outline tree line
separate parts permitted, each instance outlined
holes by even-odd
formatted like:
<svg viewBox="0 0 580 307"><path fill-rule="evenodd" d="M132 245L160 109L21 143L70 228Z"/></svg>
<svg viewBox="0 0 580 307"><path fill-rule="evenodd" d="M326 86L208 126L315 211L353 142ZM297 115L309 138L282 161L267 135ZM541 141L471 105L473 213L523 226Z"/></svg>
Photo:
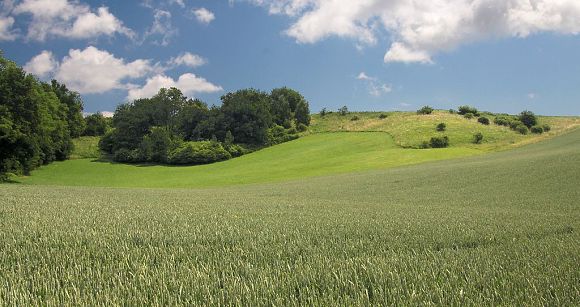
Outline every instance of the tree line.
<svg viewBox="0 0 580 307"><path fill-rule="evenodd" d="M210 106L198 99L188 99L176 88L162 89L151 98L138 99L132 102L121 105L117 108L113 117L112 129L101 139L99 146L102 151L109 154L114 161L123 162L151 162L171 164L200 164L226 160L256 149L276 144L297 138L300 131L305 131L310 122L310 112L308 103L301 94L294 90L285 87L275 89L268 93L254 89L244 89L222 95L220 106Z"/></svg>

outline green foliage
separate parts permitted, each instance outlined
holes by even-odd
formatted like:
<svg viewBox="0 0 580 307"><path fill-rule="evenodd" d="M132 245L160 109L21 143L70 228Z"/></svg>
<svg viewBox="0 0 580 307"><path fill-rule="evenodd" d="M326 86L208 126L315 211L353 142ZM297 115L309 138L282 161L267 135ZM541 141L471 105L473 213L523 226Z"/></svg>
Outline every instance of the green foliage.
<svg viewBox="0 0 580 307"><path fill-rule="evenodd" d="M380 119L384 119L388 117L388 115L384 113L382 113L377 117Z"/></svg>
<svg viewBox="0 0 580 307"><path fill-rule="evenodd" d="M350 121L351 120L352 121L356 121L360 119L356 114L355 116L351 117Z"/></svg>
<svg viewBox="0 0 580 307"><path fill-rule="evenodd" d="M542 125L542 127L544 132L548 132L551 131L551 126L547 124L546 124Z"/></svg>
<svg viewBox="0 0 580 307"><path fill-rule="evenodd" d="M288 133L288 130L284 129L284 127L276 125L269 129L268 130L268 138L267 145L271 146L293 140L298 138L298 135Z"/></svg>
<svg viewBox="0 0 580 307"><path fill-rule="evenodd" d="M90 115L85 118L85 122L86 124L85 129L83 133L84 136L101 136L105 134L111 127L112 120L107 119L100 113L96 113Z"/></svg>
<svg viewBox="0 0 580 307"><path fill-rule="evenodd" d="M417 110L417 114L423 115L427 115L432 113L435 110L432 107L428 106L423 106L421 109Z"/></svg>
<svg viewBox="0 0 580 307"><path fill-rule="evenodd" d="M523 135L527 135L529 131L528 127L524 124L523 123L519 123L519 124L515 126L514 130Z"/></svg>
<svg viewBox="0 0 580 307"><path fill-rule="evenodd" d="M484 116L478 118L478 122L484 125L488 125L490 124L490 120L486 117L482 117Z"/></svg>
<svg viewBox="0 0 580 307"><path fill-rule="evenodd" d="M472 114L472 117L478 117L480 114L478 110L474 107L472 107L467 105L463 105L458 108L458 112L457 113L461 115Z"/></svg>
<svg viewBox="0 0 580 307"><path fill-rule="evenodd" d="M57 80L51 80L51 89L56 95L59 100L62 104L66 105L66 118L68 125L70 134L72 138L76 138L82 135L85 130L85 121L82 114L83 108L83 103L81 98L79 94L73 91L70 91L64 84L60 84Z"/></svg>
<svg viewBox="0 0 580 307"><path fill-rule="evenodd" d="M346 116L349 112L348 108L346 107L348 106L344 106L338 109L338 113L342 116Z"/></svg>
<svg viewBox="0 0 580 307"><path fill-rule="evenodd" d="M476 144L481 144L484 138L484 135L480 132L478 132L473 135L473 143Z"/></svg>
<svg viewBox="0 0 580 307"><path fill-rule="evenodd" d="M232 133L236 141L240 143L253 144L255 145L266 144L267 140L267 129L272 126L272 118L269 112L270 98L266 93L253 89L244 89L222 96L222 102L221 111L224 116L225 127Z"/></svg>
<svg viewBox="0 0 580 307"><path fill-rule="evenodd" d="M453 109L449 109L448 112L449 114L453 114L457 113L457 111Z"/></svg>
<svg viewBox="0 0 580 307"><path fill-rule="evenodd" d="M172 164L190 165L197 164L206 164L230 159L232 156L220 143L209 141L200 141L198 142L186 142L171 151L168 156L168 162Z"/></svg>
<svg viewBox="0 0 580 307"><path fill-rule="evenodd" d="M473 113L465 113L463 116L467 119L472 119L474 117Z"/></svg>
<svg viewBox="0 0 580 307"><path fill-rule="evenodd" d="M306 125L310 125L310 112L308 103L300 93L292 89L285 87L272 90L270 95L271 105L270 112L271 112L274 124L282 126L285 128L290 128L292 124L292 121Z"/></svg>
<svg viewBox="0 0 580 307"><path fill-rule="evenodd" d="M526 110L524 110L519 114L518 119L528 128L530 128L536 125L537 123L537 119L534 113L530 111Z"/></svg>
<svg viewBox="0 0 580 307"><path fill-rule="evenodd" d="M530 131L535 134L542 134L544 131L543 127L539 126L535 126L531 127Z"/></svg>
<svg viewBox="0 0 580 307"><path fill-rule="evenodd" d="M445 131L447 126L446 125L445 123L440 123L436 126L436 130L441 132Z"/></svg>
<svg viewBox="0 0 580 307"><path fill-rule="evenodd" d="M514 116L506 115L499 115L494 118L494 122L496 125L509 127L511 123L516 122L518 122L517 118L512 117Z"/></svg>
<svg viewBox="0 0 580 307"><path fill-rule="evenodd" d="M431 138L429 144L431 148L444 148L449 146L449 138L446 136L441 137L437 136Z"/></svg>
<svg viewBox="0 0 580 307"><path fill-rule="evenodd" d="M0 173L28 174L32 170L41 165L50 163L56 160L63 160L68 158L73 148L71 134L76 134L80 128L72 125L80 125L85 124L79 111L83 108L79 98L73 101L61 100L51 85L39 81L31 75L27 74L13 62L6 59L0 55ZM63 89L64 96L75 94ZM76 120L80 117L81 121L77 123Z"/></svg>
<svg viewBox="0 0 580 307"><path fill-rule="evenodd" d="M328 113L326 108L324 107L323 107L319 114L320 114L321 117L323 117Z"/></svg>
<svg viewBox="0 0 580 307"><path fill-rule="evenodd" d="M301 123L297 124L296 128L298 132L304 132L308 130L308 127L304 124Z"/></svg>

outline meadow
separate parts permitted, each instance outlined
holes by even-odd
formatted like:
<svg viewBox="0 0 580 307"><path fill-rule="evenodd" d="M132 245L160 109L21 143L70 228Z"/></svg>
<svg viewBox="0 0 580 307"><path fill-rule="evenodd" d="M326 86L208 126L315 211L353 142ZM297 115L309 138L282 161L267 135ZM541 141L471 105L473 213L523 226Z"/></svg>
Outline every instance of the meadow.
<svg viewBox="0 0 580 307"><path fill-rule="evenodd" d="M85 187L0 184L0 305L114 305L434 305L580 305L580 213L578 209L580 196L580 129L549 140L505 151L413 165L272 183L265 183L198 189L178 189ZM390 139L383 137L378 145L389 148ZM30 179L42 177L48 166L35 173ZM365 136L377 134L344 133L339 136ZM322 139L336 134L321 134Z"/></svg>

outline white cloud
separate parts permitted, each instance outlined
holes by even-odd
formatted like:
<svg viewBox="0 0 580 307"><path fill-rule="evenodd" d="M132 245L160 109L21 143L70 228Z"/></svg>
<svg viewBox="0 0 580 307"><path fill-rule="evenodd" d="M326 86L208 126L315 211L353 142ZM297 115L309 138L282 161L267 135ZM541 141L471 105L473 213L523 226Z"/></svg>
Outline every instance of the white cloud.
<svg viewBox="0 0 580 307"><path fill-rule="evenodd" d="M15 21L13 17L7 16L6 17L0 16L0 41L11 41L15 39L17 35L13 32L12 27Z"/></svg>
<svg viewBox="0 0 580 307"><path fill-rule="evenodd" d="M405 0L362 0L358 1L346 0L248 0L254 4L267 7L271 14L284 14L295 17L295 21L285 33L300 43L314 43L329 37L336 36L356 40L358 46L376 44L383 35L379 35L383 31L389 32L392 39L391 44L384 57L384 62L405 62L432 63L432 56L438 53L448 51L471 42L504 37L523 37L542 32L550 32L576 35L580 33L580 1L576 0L433 0L427 1Z"/></svg>
<svg viewBox="0 0 580 307"><path fill-rule="evenodd" d="M133 79L142 77L151 72L155 71L155 66L151 64L149 60L139 59L129 63L125 63L123 59L117 58L106 51L100 50L92 46L90 46L83 50L75 49L70 50L68 56L64 57L55 75L56 79L66 84L70 88L82 94L97 93L101 93L116 89L122 89L128 87L122 82L127 79Z"/></svg>
<svg viewBox="0 0 580 307"><path fill-rule="evenodd" d="M14 8L13 13L17 15L22 14L29 14L33 16L28 27L27 37L32 40L43 41L49 36L57 36L76 39L84 39L97 37L101 35L112 36L117 33L133 38L135 33L124 26L122 22L109 12L107 7L99 7L95 15L88 5L81 4L77 1L61 0L24 0Z"/></svg>
<svg viewBox="0 0 580 307"><path fill-rule="evenodd" d="M374 80L374 78L369 77L365 72L361 72L357 77L358 80Z"/></svg>
<svg viewBox="0 0 580 307"><path fill-rule="evenodd" d="M223 90L221 86L215 85L205 79L190 73L187 73L180 76L177 81L169 77L162 74L159 74L147 79L146 84L141 87L136 87L129 89L128 95L127 99L130 101L141 98L147 98L156 94L162 88L167 88L174 87L179 89L187 96L192 96L198 93L211 93Z"/></svg>
<svg viewBox="0 0 580 307"><path fill-rule="evenodd" d="M527 97L532 100L537 98L538 96L537 94L532 92L533 93L529 93L528 92Z"/></svg>
<svg viewBox="0 0 580 307"><path fill-rule="evenodd" d="M34 57L28 62L23 66L24 70L41 78L42 78L52 73L56 69L58 64L53 55L52 52L44 50L38 55Z"/></svg>
<svg viewBox="0 0 580 307"><path fill-rule="evenodd" d="M376 97L379 97L392 91L392 86L388 84L383 83L375 77L368 76L365 72L361 72L355 79L360 80L366 82L369 94Z"/></svg>
<svg viewBox="0 0 580 307"><path fill-rule="evenodd" d="M206 25L213 21L215 17L214 13L210 11L205 8L201 8L193 10L193 12L198 22Z"/></svg>
<svg viewBox="0 0 580 307"><path fill-rule="evenodd" d="M154 20L152 26L145 32L144 40L152 36L160 37L160 40L154 40L153 42L158 45L165 46L169 44L172 37L178 35L178 30L173 27L171 20L172 17L171 12L159 9L155 9L154 14Z"/></svg>
<svg viewBox="0 0 580 307"><path fill-rule="evenodd" d="M202 57L198 55L187 52L183 53L176 57L171 58L168 62L169 65L174 66L182 66L180 65L188 66L194 68L201 66L207 63L207 61Z"/></svg>

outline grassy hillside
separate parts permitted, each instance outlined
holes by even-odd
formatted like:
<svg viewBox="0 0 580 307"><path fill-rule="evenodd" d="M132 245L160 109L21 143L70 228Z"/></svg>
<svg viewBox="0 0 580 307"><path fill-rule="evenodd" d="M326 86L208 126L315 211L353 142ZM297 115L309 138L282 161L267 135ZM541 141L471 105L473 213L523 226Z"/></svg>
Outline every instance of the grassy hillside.
<svg viewBox="0 0 580 307"><path fill-rule="evenodd" d="M0 281L0 305L77 305L101 302L106 305L312 305L537 305L580 306L579 266L580 260L580 130L548 141L498 153L355 174L348 174L282 183L198 190L28 186L18 184L0 185ZM360 134L335 134L339 136L356 136Z"/></svg>
<svg viewBox="0 0 580 307"><path fill-rule="evenodd" d="M74 148L72 153L69 159L77 159L96 158L100 158L100 151L98 147L98 143L101 137L93 136L84 136L74 139L73 140L73 144Z"/></svg>
<svg viewBox="0 0 580 307"><path fill-rule="evenodd" d="M294 141L267 148L232 160L206 165L182 167L155 165L134 165L98 161L94 159L73 160L54 163L33 172L32 176L18 179L21 183L34 184L126 187L203 187L266 182L273 182L324 175L378 169L477 154L481 151L469 148L423 149L403 149L395 145L389 134L380 132L368 133L329 133L306 136Z"/></svg>
<svg viewBox="0 0 580 307"><path fill-rule="evenodd" d="M477 122L477 118L467 119L457 114L451 114L446 111L435 111L430 115L418 115L413 112L354 112L342 117L337 113L332 113L322 117L318 114L314 115L312 119L311 132L315 133L341 131L377 131L386 132L393 136L396 144L405 147L417 147L424 141L429 141L432 136L441 136L445 135L449 137L451 146L457 146L489 150L505 149L510 147L553 137L580 125L580 117L539 117L540 124L549 124L552 128L551 132L540 135L522 135L506 127L494 125L492 120L496 117L488 113L483 115L489 118L492 124L488 125L483 125ZM472 144L473 135L480 131L484 136L483 144L478 145ZM438 123L446 123L448 129L444 132L439 132L435 129ZM388 116L383 119L379 118L380 113ZM356 121L350 120L355 116L360 118Z"/></svg>

